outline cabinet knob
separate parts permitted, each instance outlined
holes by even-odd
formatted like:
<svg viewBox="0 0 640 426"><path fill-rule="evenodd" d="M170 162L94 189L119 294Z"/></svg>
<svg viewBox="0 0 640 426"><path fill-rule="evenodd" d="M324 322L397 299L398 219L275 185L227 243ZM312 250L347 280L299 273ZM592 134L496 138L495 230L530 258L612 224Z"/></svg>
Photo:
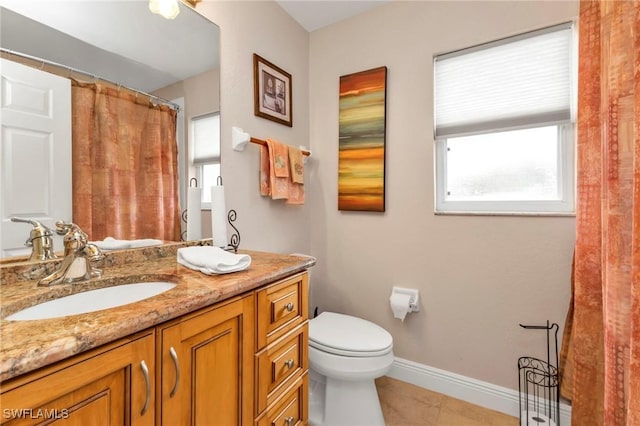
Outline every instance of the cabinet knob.
<svg viewBox="0 0 640 426"><path fill-rule="evenodd" d="M288 312L292 312L294 309L294 304L290 302L291 303L288 303L285 307Z"/></svg>
<svg viewBox="0 0 640 426"><path fill-rule="evenodd" d="M285 366L286 364L287 368L291 369L294 365L294 360L292 359L288 359L290 360L285 361Z"/></svg>
<svg viewBox="0 0 640 426"><path fill-rule="evenodd" d="M294 417L290 416L285 419L285 424L286 426L290 426L294 425L295 420Z"/></svg>

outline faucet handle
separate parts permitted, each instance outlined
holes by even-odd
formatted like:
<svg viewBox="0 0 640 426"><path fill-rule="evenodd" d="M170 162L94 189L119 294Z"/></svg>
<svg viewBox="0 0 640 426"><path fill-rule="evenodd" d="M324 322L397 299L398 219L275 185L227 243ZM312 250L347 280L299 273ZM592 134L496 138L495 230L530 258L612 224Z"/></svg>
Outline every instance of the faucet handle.
<svg viewBox="0 0 640 426"><path fill-rule="evenodd" d="M56 224L56 234L65 236L65 241L70 240L78 240L86 242L88 238L87 234L77 225L71 222L57 221Z"/></svg>
<svg viewBox="0 0 640 426"><path fill-rule="evenodd" d="M27 223L33 226L29 236L25 242L25 247L32 247L32 252L30 260L43 260L54 259L57 257L54 252L52 239L53 233L51 229L34 219L27 218L11 217L11 222Z"/></svg>
<svg viewBox="0 0 640 426"><path fill-rule="evenodd" d="M40 236L52 236L52 230L37 220L29 218L11 217L11 222L26 223L33 225L33 230Z"/></svg>
<svg viewBox="0 0 640 426"><path fill-rule="evenodd" d="M88 260L93 261L99 261L105 258L105 256L101 249L96 245L92 243L88 243L81 252L86 256Z"/></svg>
<svg viewBox="0 0 640 426"><path fill-rule="evenodd" d="M70 230L81 230L77 225L71 222L65 222L61 220L55 222L56 228L56 233L59 235L63 235L67 234Z"/></svg>
<svg viewBox="0 0 640 426"><path fill-rule="evenodd" d="M42 227L47 228L38 221L33 219L28 218L12 217L11 216L11 221L13 222L28 223L34 226L35 227Z"/></svg>
<svg viewBox="0 0 640 426"><path fill-rule="evenodd" d="M37 238L47 237L51 237L53 234L50 228L38 221L34 219L29 218L11 217L11 222L26 223L31 224L33 227L30 233L30 237L25 241L25 246L31 247L33 244L33 240Z"/></svg>
<svg viewBox="0 0 640 426"><path fill-rule="evenodd" d="M64 236L63 240L65 249L64 251L66 257L72 251L83 249L88 243L88 236L79 226L74 223L61 221L56 221L56 233Z"/></svg>

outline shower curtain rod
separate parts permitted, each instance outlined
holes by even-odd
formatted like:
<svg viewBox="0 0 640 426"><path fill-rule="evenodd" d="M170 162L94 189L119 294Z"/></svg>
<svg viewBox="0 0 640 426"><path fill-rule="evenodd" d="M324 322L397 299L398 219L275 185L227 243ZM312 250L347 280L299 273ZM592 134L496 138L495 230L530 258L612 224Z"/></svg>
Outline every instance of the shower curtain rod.
<svg viewBox="0 0 640 426"><path fill-rule="evenodd" d="M150 98L150 100L156 101L166 105L177 111L180 111L180 106L172 102L161 97L128 87L95 74L75 68L67 66L48 60L0 47L0 52L19 57L32 61L41 63L41 69L46 64L57 68L66 70L70 73L74 73L81 74L88 77L91 77L94 81L99 80L115 86L119 89L121 88Z"/></svg>

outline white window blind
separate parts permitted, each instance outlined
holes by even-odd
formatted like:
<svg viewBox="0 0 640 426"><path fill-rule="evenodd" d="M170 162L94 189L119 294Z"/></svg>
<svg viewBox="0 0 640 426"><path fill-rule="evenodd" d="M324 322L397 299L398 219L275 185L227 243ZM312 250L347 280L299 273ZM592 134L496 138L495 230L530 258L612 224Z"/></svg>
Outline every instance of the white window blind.
<svg viewBox="0 0 640 426"><path fill-rule="evenodd" d="M220 163L220 143L219 139L220 129L220 118L219 113L214 113L192 118L192 130L193 148L192 163L195 165L210 163Z"/></svg>
<svg viewBox="0 0 640 426"><path fill-rule="evenodd" d="M572 23L567 23L435 57L435 136L439 138L537 125L558 124L572 121L572 80L573 66Z"/></svg>

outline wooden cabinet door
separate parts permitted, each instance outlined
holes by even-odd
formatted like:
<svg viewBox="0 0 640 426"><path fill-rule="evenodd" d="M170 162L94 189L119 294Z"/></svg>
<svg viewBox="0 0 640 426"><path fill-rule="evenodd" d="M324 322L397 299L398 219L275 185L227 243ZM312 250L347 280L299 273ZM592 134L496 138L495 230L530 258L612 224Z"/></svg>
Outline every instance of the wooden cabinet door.
<svg viewBox="0 0 640 426"><path fill-rule="evenodd" d="M157 410L160 424L168 426L188 425L203 426L248 425L252 423L253 338L254 320L253 296L227 302L210 309L205 309L158 329L160 370L158 379L161 384Z"/></svg>
<svg viewBox="0 0 640 426"><path fill-rule="evenodd" d="M4 425L29 425L50 424L54 419L56 425L74 426L123 425L154 426L154 398L155 340L153 332L149 331L56 364L4 384L1 396L2 413L0 423Z"/></svg>

